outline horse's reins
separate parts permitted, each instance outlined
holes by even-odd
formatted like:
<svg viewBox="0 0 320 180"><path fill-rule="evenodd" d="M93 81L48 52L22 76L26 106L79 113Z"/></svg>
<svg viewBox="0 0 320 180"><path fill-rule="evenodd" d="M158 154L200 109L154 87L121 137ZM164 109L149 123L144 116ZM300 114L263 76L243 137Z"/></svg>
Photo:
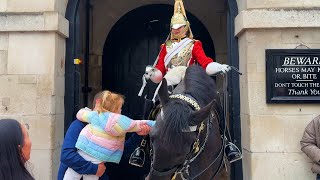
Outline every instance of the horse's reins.
<svg viewBox="0 0 320 180"><path fill-rule="evenodd" d="M210 165L197 175L190 179L193 179L199 176L212 166L224 151L225 149L225 139L228 126L227 128L227 126L226 119L228 111L228 96L227 92L228 82L227 74L225 74L221 72L218 73L214 75L222 74L224 76L223 91L224 91L223 98L223 104L222 106L224 110L223 115L224 124L222 138L223 138L223 142L218 155L216 158ZM218 168L210 179L211 180L215 177L221 168L223 164L223 158L222 158L219 165L219 168ZM239 75L243 75L242 74L236 67L232 66L230 66L232 70L235 70ZM231 136L229 130L228 131L228 135L231 139ZM218 114L218 113L215 109L215 113ZM213 117L213 114L211 114L211 117ZM220 122L221 118L219 121ZM220 101L221 103L221 100ZM218 117L219 119L219 116Z"/></svg>
<svg viewBox="0 0 320 180"><path fill-rule="evenodd" d="M185 173L188 177L189 175L189 169L190 163L191 163L200 155L203 150L208 138L209 134L209 128L210 120L208 120L207 123L207 131L206 135L205 140L202 145L200 149L199 146L199 144L201 132L204 130L204 126L203 121L201 124L198 129L198 131L196 139L192 145L191 151L188 153L186 158L183 164L181 165L176 165L171 168L167 170L163 171L156 170L153 166L153 162L151 165L151 171L154 175L159 176L165 176L174 173L174 175L172 178L172 180L174 180L177 175L180 174L181 178L185 180L190 178L185 178L184 175ZM190 131L188 132L192 132L194 131ZM202 174L201 172L199 175ZM196 153L195 155L193 154Z"/></svg>
<svg viewBox="0 0 320 180"><path fill-rule="evenodd" d="M202 132L204 129L204 121L202 121L200 126L197 129L197 136L193 144L192 145L191 151L188 153L184 162L182 165L176 165L173 167L169 169L164 171L160 171L156 170L153 166L153 162L151 165L151 171L154 175L159 176L165 176L174 173L172 180L174 180L179 173L181 177L181 178L185 180L188 179L195 179L211 167L218 159L223 152L225 143L224 139L222 144L218 155L212 162L212 163L202 171L200 173L193 177L189 177L189 172L190 163L192 163L201 153L204 149L206 143L208 139L208 137L210 133L210 125L211 119L209 118L214 116L215 115L211 112L209 117L207 121L207 129L205 138L200 148L199 147L200 136ZM195 101L193 97L188 96L190 95L176 94L175 95L171 95L170 98L175 99L179 99L184 101L188 104L195 110L200 110L200 108L199 104ZM221 167L223 161L221 161L219 167L216 171L212 177L213 177L217 174ZM184 130L184 132L195 132L190 129L194 129L190 126L188 131ZM215 114L219 114L218 113L215 109ZM188 177L185 177L184 175L185 173ZM219 119L219 116L216 117ZM225 134L225 129L224 132Z"/></svg>
<svg viewBox="0 0 320 180"><path fill-rule="evenodd" d="M224 139L220 148L219 154L218 155L206 168L195 176L191 178L190 176L189 179L194 179L201 175L202 174L206 171L219 159L221 155L223 155L224 150L225 146L225 142ZM211 115L208 120L207 131L206 137L204 142L201 148L201 150L194 158L193 156L193 160L197 158L201 151L203 150L208 138L209 133L209 129L210 117L213 117L214 115L212 111L211 114ZM222 157L218 168L210 179L214 178L217 174L222 166L223 162L223 158ZM217 114L218 114L217 110L214 109L216 115ZM218 122L219 124L220 120L219 116L216 117L219 119ZM182 175L180 176L184 179L185 179ZM225 134L225 131L224 132Z"/></svg>
<svg viewBox="0 0 320 180"><path fill-rule="evenodd" d="M188 160L188 156L192 155L192 149L188 155L183 165L176 165L168 170L164 171L158 171L154 169L153 164L151 164L151 170L155 175L159 176L163 176L168 175L174 172L175 173L173 177L172 176L172 180L174 180L177 174L181 174L180 175L182 179L186 179L183 175L183 173L185 173L189 176L189 164L195 160L203 150L208 138L209 133L209 129L210 117L214 116L211 111L211 115L208 120L207 131L205 140L197 154L192 158L193 159ZM215 75L220 74L221 74L225 75L224 79L223 90L224 90L223 103L222 107L224 108L223 116L224 123L224 127L222 137L223 139L219 154L205 169L195 176L191 178L190 177L187 178L192 179L196 178L199 176L207 170L217 161L221 154L223 154L225 147L225 140L227 128L226 118L228 110L228 104L227 99L228 101L227 86L227 82L228 84L227 78L227 74L223 74L222 72ZM195 102L197 101L193 101L193 97L190 102L190 98L186 96L178 94L175 98L180 99L186 102L196 110L199 107L195 105L199 103ZM223 164L223 159L222 157L218 168L210 179L213 179L217 174L221 168ZM230 65L231 69L232 69L236 71L239 75L243 75L242 74L236 67ZM199 137L198 140L197 140L193 143L193 147L197 141L199 141ZM219 122L218 123L222 120L220 119L219 119L219 115L217 117ZM216 110L215 109L215 114L219 114ZM229 131L228 132L229 137L231 137ZM193 129L190 126L189 129ZM200 134L199 131L198 134Z"/></svg>

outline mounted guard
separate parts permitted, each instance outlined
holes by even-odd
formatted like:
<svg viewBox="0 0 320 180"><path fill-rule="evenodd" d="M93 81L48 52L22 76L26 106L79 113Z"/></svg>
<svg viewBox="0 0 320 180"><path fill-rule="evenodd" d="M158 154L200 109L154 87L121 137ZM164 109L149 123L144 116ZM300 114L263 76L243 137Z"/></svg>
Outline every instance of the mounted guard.
<svg viewBox="0 0 320 180"><path fill-rule="evenodd" d="M152 100L155 102L155 98L162 83L162 78L166 79L169 91L172 91L175 86L183 80L187 67L193 64L198 64L205 70L208 75L212 75L222 73L226 73L231 70L231 66L214 62L211 58L206 56L200 41L193 38L193 34L188 20L186 14L182 0L175 0L174 9L174 13L171 19L170 32L164 44L161 45L161 49L157 57L153 66L147 66L145 74L143 76L143 85L138 95L141 96L147 80L149 79L153 82L159 84L155 92ZM229 142L228 138L225 138L226 142L225 151L228 161L233 162L241 158L242 156L240 151L233 143ZM143 163L139 148L131 155L131 164L139 166Z"/></svg>

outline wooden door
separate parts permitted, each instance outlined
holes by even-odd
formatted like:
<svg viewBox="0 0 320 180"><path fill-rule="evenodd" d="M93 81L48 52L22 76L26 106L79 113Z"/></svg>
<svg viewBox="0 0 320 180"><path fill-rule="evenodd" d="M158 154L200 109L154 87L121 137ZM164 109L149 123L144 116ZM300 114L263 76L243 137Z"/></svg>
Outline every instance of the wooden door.
<svg viewBox="0 0 320 180"><path fill-rule="evenodd" d="M122 94L126 96L125 103L122 110L122 114L126 115L134 119L141 119L143 116L143 110L144 98L137 96L142 84L142 76L147 65L152 65L154 62L160 50L160 46L165 40L169 33L170 21L174 7L167 5L149 5L133 10L121 18L112 29L108 36L105 44L103 60L103 72L102 85L103 89L114 91ZM207 55L213 57L214 55L214 48L210 37L206 29L198 19L190 14L187 15L192 25L192 29L195 37L203 42L204 49L208 52ZM147 95L150 100L152 98L156 85L150 81L149 81L143 96Z"/></svg>

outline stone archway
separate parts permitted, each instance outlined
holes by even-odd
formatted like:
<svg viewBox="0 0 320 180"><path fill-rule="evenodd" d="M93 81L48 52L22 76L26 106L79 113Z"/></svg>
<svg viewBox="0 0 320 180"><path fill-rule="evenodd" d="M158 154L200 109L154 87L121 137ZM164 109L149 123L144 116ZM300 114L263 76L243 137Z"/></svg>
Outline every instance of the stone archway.
<svg viewBox="0 0 320 180"><path fill-rule="evenodd" d="M101 68L98 64L102 64L103 49L107 38L112 28L119 19L132 10L140 7L154 4L165 5L173 5L174 1L169 2L160 0L152 1L141 1L133 0L129 2L116 2L96 0L92 2L92 12L90 49L90 60L94 66L89 67L89 72L93 72L92 77L99 79L98 77L101 72ZM215 1L205 0L200 3L193 1L187 1L184 3L187 11L194 15L206 28L215 46L215 59L219 62L227 62L227 26L226 22L227 14L227 7L225 3L220 1ZM89 101L96 92L101 89L101 79L96 82L89 82L89 86L91 86L93 90L89 97ZM172 12L167 10L163 12L171 16ZM192 23L190 27L195 28ZM214 7L210 9L205 7ZM109 7L108 11L104 10Z"/></svg>
<svg viewBox="0 0 320 180"><path fill-rule="evenodd" d="M167 4L167 2L160 0L146 1L132 0L127 2L121 1L116 2L109 0L96 0L91 2L90 35L90 48L88 53L90 54L90 63L94 65L89 68L89 72L96 72L90 75L97 79L101 70L99 66L102 60L103 50L106 38L114 24L124 15L131 10L145 5L154 4ZM208 31L215 45L215 54L218 62L227 62L227 10L228 8L225 2L217 0L212 1L208 0L205 0L200 3L195 1L189 1L184 3L187 10L200 20L204 25ZM77 71L81 71L81 67L77 69L73 64L73 60L77 53L81 55L87 53L80 49L80 52L75 52L76 45L80 38L71 37L76 33L71 31L76 31L83 28L77 27L75 10L79 5L79 0L69 0L66 15L70 22L72 23L70 27L70 38L67 41L67 53L66 70L66 92L73 93L78 91L79 93L70 97L66 97L65 101L67 106L65 117L71 121L74 115L73 111L78 108L78 104L73 104L76 102L81 101L79 89L76 87L80 80L74 79L74 74ZM99 83L91 84L89 81L89 86L93 86L92 94L99 90ZM169 3L171 5L175 2L173 1ZM108 7L108 11L104 10ZM92 95L88 97L92 99ZM170 14L173 12L167 12Z"/></svg>
<svg viewBox="0 0 320 180"><path fill-rule="evenodd" d="M168 35L170 30L170 20L172 15L168 13L165 14L161 12L173 12L173 5L155 4L140 7L131 11L122 17L112 28L105 43L102 61L102 89L106 89L118 92L126 96L126 102L122 109L122 113L132 118L137 119L143 118L143 111L144 99L138 96L137 95L142 85L141 78L147 65L153 65L160 49L160 45L164 42ZM215 49L211 38L206 28L195 16L190 13L187 13L188 19L193 26L192 31L195 37L202 42L206 55L212 58L215 58ZM147 99L152 99L155 90L157 85L151 82L147 84L147 85L143 94ZM148 16L144 16L144 14L148 14ZM135 17L141 17L138 19Z"/></svg>

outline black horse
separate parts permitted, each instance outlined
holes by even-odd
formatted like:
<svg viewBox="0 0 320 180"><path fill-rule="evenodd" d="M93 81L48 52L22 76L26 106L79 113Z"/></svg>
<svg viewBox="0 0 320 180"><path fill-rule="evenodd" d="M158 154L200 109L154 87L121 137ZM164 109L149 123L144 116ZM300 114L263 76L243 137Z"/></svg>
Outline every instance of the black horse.
<svg viewBox="0 0 320 180"><path fill-rule="evenodd" d="M157 123L150 136L152 151L152 160L151 170L148 176L150 180L190 179L208 180L219 177L223 165L224 148L224 143L219 128L219 119L222 118L222 111L220 107L217 95L215 81L199 66L196 65L188 67L184 79L175 90L172 95L168 95L166 79L164 79L158 94L161 106L161 110L156 119Z"/></svg>

